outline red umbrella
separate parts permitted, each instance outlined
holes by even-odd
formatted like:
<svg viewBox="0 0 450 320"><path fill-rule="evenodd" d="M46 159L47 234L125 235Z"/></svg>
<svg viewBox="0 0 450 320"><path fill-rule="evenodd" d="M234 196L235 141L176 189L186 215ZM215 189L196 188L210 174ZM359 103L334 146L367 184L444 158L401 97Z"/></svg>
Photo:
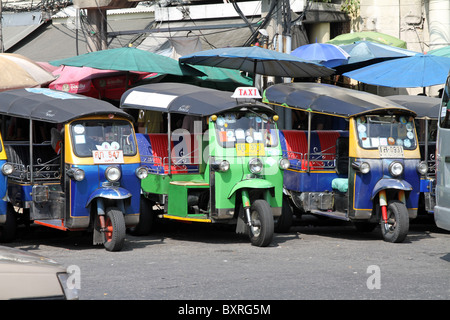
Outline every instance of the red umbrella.
<svg viewBox="0 0 450 320"><path fill-rule="evenodd" d="M103 70L86 67L62 66L53 71L53 75L58 76L56 80L49 84L49 88L67 92L80 94L96 98L104 98L116 100L120 99L121 95L132 85L143 78L149 75L149 73L143 72L128 72L113 70Z"/></svg>

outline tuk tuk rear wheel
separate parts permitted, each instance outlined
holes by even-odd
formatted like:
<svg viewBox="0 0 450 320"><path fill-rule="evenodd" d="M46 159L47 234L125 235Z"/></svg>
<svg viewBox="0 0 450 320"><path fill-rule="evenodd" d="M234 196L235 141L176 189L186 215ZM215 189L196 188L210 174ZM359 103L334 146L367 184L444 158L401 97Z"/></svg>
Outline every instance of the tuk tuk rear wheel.
<svg viewBox="0 0 450 320"><path fill-rule="evenodd" d="M393 243L400 243L404 241L406 237L409 230L409 216L408 211L404 203L400 201L396 200L388 202L387 211L387 224L381 217L381 230L383 238L385 241Z"/></svg>
<svg viewBox="0 0 450 320"><path fill-rule="evenodd" d="M116 208L109 208L106 210L105 223L105 228L102 232L104 241L104 246L107 251L119 251L123 248L126 230L125 221L124 217L122 212Z"/></svg>
<svg viewBox="0 0 450 320"><path fill-rule="evenodd" d="M135 236L144 236L150 233L155 222L155 213L153 209L153 203L149 200L142 196L141 195L140 204L140 215L138 224L130 229L130 233Z"/></svg>
<svg viewBox="0 0 450 320"><path fill-rule="evenodd" d="M282 207L282 212L281 216L279 216L275 225L275 232L280 233L284 233L288 232L293 223L293 211L288 198L285 196L283 196Z"/></svg>
<svg viewBox="0 0 450 320"><path fill-rule="evenodd" d="M15 211L11 203L8 203L7 206L6 218L6 222L4 225L0 226L0 242L4 243L6 242L10 242L14 240L16 236L17 224Z"/></svg>
<svg viewBox="0 0 450 320"><path fill-rule="evenodd" d="M249 235L252 245L262 247L268 246L271 242L273 238L274 232L274 221L271 208L267 201L263 200L255 200L250 208L251 226L249 226Z"/></svg>

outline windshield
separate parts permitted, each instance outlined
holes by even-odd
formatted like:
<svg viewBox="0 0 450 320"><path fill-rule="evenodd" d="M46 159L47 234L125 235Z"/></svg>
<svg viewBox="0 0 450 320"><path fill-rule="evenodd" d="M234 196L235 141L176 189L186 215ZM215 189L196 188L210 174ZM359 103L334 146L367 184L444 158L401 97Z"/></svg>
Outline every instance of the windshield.
<svg viewBox="0 0 450 320"><path fill-rule="evenodd" d="M234 148L236 144L247 143L247 144L258 143L262 143L264 147L274 147L278 145L277 131L275 125L266 114L258 114L250 112L246 113L227 113L218 116L215 124L217 140L222 147L229 148Z"/></svg>
<svg viewBox="0 0 450 320"><path fill-rule="evenodd" d="M132 128L132 126L129 122L121 120L85 120L81 121L76 121L72 123L70 128L72 141L74 148L75 155L82 157L93 156L92 151L99 150L122 150L124 156L131 156L135 155L137 150Z"/></svg>
<svg viewBox="0 0 450 320"><path fill-rule="evenodd" d="M409 116L387 116L364 116L356 118L358 138L360 146L367 149L377 148L381 146L400 146L404 149L412 150L416 148L416 139L414 123L414 118Z"/></svg>

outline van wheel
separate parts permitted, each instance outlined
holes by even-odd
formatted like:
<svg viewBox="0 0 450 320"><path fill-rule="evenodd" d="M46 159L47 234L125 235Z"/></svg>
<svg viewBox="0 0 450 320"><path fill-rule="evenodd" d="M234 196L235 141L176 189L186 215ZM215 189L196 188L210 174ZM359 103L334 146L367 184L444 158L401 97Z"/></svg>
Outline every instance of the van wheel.
<svg viewBox="0 0 450 320"><path fill-rule="evenodd" d="M107 251L119 251L123 248L125 237L126 230L125 221L123 213L116 208L109 208L106 210L105 223L105 228L103 232L104 246Z"/></svg>
<svg viewBox="0 0 450 320"><path fill-rule="evenodd" d="M404 203L396 200L388 202L387 213L387 222L386 224L381 217L381 230L383 238L385 241L393 243L399 243L404 241L406 237L409 230L409 216L408 211Z"/></svg>
<svg viewBox="0 0 450 320"><path fill-rule="evenodd" d="M274 221L271 208L268 203L264 200L255 200L250 208L251 226L249 226L249 234L252 245L262 247L268 246L272 241L274 233Z"/></svg>

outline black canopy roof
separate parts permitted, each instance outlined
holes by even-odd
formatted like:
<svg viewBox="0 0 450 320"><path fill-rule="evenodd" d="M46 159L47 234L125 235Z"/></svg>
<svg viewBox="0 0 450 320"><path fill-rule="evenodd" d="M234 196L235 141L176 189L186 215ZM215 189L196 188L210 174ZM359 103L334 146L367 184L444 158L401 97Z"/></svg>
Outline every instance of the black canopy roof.
<svg viewBox="0 0 450 320"><path fill-rule="evenodd" d="M405 112L415 115L414 112L388 99L365 92L319 83L285 83L273 85L264 91L263 102L290 108L303 110L311 112L327 114L346 118L362 114L374 113L380 110L384 110L388 109L394 112Z"/></svg>
<svg viewBox="0 0 450 320"><path fill-rule="evenodd" d="M105 101L79 95L43 88L27 88L25 89L17 89L0 92L0 114L54 123L64 123L79 117L95 115L106 115L110 114L119 115L131 119L133 118L122 110Z"/></svg>
<svg viewBox="0 0 450 320"><path fill-rule="evenodd" d="M172 113L177 113L201 116L206 116L238 108L246 107L263 112L275 113L270 106L257 102L247 103L239 102L235 99L231 97L232 93L218 90L180 83L154 83L140 86L130 89L123 94L121 100L121 108L128 109L137 109L158 111Z"/></svg>
<svg viewBox="0 0 450 320"><path fill-rule="evenodd" d="M437 120L439 116L439 112L441 99L426 96L412 95L395 95L386 97L395 102L417 113L417 118L422 119L426 119Z"/></svg>

